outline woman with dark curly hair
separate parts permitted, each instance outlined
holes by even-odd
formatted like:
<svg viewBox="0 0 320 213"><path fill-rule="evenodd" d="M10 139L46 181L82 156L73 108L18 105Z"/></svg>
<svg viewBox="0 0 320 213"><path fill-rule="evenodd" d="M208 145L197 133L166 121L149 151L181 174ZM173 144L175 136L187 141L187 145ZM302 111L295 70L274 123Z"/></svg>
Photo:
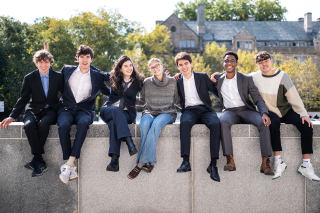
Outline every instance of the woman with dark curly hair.
<svg viewBox="0 0 320 213"><path fill-rule="evenodd" d="M119 161L121 141L125 141L128 147L129 153L132 156L138 152L131 138L131 134L129 129L128 124L135 123L136 117L136 110L135 105L137 92L141 91L143 83L143 77L134 67L131 58L123 54L116 62L111 73L109 81L111 86L111 92L109 98L101 109L100 112L100 116L103 121L107 123L110 131L110 141L109 156L112 158L110 163L107 167L107 171L112 171L116 172L119 171Z"/></svg>

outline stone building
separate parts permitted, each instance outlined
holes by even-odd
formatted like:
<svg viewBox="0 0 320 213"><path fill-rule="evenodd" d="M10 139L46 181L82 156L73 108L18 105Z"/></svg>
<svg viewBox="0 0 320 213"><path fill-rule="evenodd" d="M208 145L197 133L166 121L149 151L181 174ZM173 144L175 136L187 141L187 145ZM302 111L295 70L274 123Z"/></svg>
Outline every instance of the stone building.
<svg viewBox="0 0 320 213"><path fill-rule="evenodd" d="M204 49L207 43L215 42L221 46L225 44L228 50L236 51L239 49L252 50L256 49L260 51L264 50L270 53L280 52L288 58L292 58L297 59L299 63L303 61L308 57L311 57L313 61L317 63L317 67L320 68L320 18L312 23L312 13L307 13L297 21L256 21L253 16L247 21L205 21L205 16L204 12L205 4L198 4L197 11L197 21L186 21L180 20L174 13L164 21L156 21L156 24L166 25L171 32L171 42L173 45L172 50L174 54L183 51L191 53L201 53Z"/></svg>

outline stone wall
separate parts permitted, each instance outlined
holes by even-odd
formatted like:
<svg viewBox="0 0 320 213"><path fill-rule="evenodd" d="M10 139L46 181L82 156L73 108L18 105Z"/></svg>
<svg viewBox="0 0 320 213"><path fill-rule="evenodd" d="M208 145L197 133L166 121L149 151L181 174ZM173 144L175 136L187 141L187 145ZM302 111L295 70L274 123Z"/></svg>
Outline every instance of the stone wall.
<svg viewBox="0 0 320 213"><path fill-rule="evenodd" d="M237 167L237 171L229 172L223 171L223 167L226 162L220 149L220 159L217 164L221 180L220 184L211 180L206 170L210 160L209 151L209 130L203 125L195 125L192 130L192 141L191 159L192 171L187 173L177 173L176 169L181 165L179 136L180 132L178 124L168 125L163 128L157 146L157 163L152 173L141 172L135 180L128 180L127 175L135 166L136 156L129 157L126 145L122 143L120 161L120 172L106 172L106 167L111 160L108 156L109 140L109 131L106 124L91 124L86 140L82 149L81 157L77 162L79 179L72 181L66 186L59 181L60 167L63 163L61 148L58 136L57 126L52 126L45 148L46 152L44 156L50 170L41 177L32 178L30 170L26 169L22 166L32 158L28 142L24 133L22 123L15 123L6 130L0 129L0 213L23 212L66 212L70 213L77 212L85 213L124 212L169 212L176 213L181 212L208 213L217 212L221 213L244 212L248 213L265 212L306 212L311 213L320 212L320 183L311 181L298 174L297 170L302 161L299 132L293 125L282 125L281 130L283 149L282 156L288 167L281 178L275 180L259 172L261 161L258 133L256 128L251 125L233 125L232 130L235 163ZM311 160L317 174L320 175L320 125L314 125L314 154ZM130 130L138 149L140 145L140 134L139 125L130 125ZM72 127L71 138L75 136L75 126Z"/></svg>

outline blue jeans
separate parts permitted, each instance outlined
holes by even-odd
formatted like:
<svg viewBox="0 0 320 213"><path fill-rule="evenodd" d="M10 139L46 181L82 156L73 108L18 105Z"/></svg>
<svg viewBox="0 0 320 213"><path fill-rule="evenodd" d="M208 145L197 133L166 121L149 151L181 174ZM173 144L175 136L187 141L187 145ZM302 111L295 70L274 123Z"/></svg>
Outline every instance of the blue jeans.
<svg viewBox="0 0 320 213"><path fill-rule="evenodd" d="M161 132L162 127L163 127L168 124L173 124L174 120L173 116L169 114L161 114L156 116L149 114L145 114L141 119L140 123L141 139L141 143L139 151L137 158L137 164L140 163L145 163L150 164L152 165L156 163L156 144L158 139Z"/></svg>

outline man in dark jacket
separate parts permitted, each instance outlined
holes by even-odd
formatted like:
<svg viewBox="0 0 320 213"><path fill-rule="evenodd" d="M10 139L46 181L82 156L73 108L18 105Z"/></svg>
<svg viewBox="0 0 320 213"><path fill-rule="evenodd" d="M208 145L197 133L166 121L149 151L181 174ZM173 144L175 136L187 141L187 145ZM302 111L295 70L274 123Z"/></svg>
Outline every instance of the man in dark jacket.
<svg viewBox="0 0 320 213"><path fill-rule="evenodd" d="M181 152L181 156L183 159L181 166L177 170L177 172L186 172L191 171L191 166L189 161L191 138L191 129L194 124L205 124L210 130L210 146L211 162L206 171L210 174L211 179L220 182L220 178L217 170L216 162L219 157L220 139L220 122L215 111L213 110L209 94L209 91L217 96L217 90L212 82L206 73L199 73L191 71L192 61L191 56L185 52L181 52L176 56L175 61L178 68L182 74L180 78L177 82L178 86L178 92L180 97L182 109L182 114L180 120L180 132Z"/></svg>
<svg viewBox="0 0 320 213"><path fill-rule="evenodd" d="M51 67L54 61L53 57L47 50L40 50L35 53L33 60L38 69L26 75L24 79L20 97L8 118L4 119L0 124L0 128L6 128L15 119L19 116L26 106L25 114L23 118L24 128L31 148L31 152L34 156L31 162L24 164L26 168L33 170L32 177L41 176L46 171L47 167L46 163L43 159L42 154L44 154L44 146L50 129L50 125L56 124L57 117L56 114L59 107L59 99L58 94L63 92L63 74L53 71Z"/></svg>
<svg viewBox="0 0 320 213"><path fill-rule="evenodd" d="M99 91L106 95L110 95L110 90L103 82L109 79L109 73L105 73L89 68L92 61L94 52L91 48L85 45L81 45L78 49L77 54L79 66L73 66L67 65L62 68L61 72L64 77L64 91L62 94L60 107L58 111L58 117L59 135L63 153L63 159L68 161L61 167L60 179L65 185L71 180L78 178L74 163L75 158L80 158L80 151L86 137L87 131L94 118L94 104ZM72 123L77 125L77 130L72 148L71 146L70 133Z"/></svg>

